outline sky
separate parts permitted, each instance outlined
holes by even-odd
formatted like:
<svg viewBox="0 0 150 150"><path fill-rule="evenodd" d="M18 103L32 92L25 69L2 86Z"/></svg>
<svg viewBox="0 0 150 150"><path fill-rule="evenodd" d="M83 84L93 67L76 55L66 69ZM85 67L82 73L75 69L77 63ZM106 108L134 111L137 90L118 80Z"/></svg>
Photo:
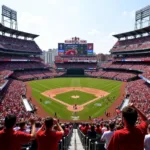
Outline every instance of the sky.
<svg viewBox="0 0 150 150"><path fill-rule="evenodd" d="M101 53L108 54L110 49L111 49L117 40L111 35L124 32L134 30L135 18L135 11L144 7L150 5L150 1L146 0L74 0L76 1L70 0L24 0L26 1L20 0L0 0L0 6L5 5L17 11L18 25L18 30L40 35L39 37L35 39L35 40L42 50L47 50L53 48L57 48L59 43L63 42L68 39L70 39L75 36L90 43L94 43L94 51L97 53Z"/></svg>

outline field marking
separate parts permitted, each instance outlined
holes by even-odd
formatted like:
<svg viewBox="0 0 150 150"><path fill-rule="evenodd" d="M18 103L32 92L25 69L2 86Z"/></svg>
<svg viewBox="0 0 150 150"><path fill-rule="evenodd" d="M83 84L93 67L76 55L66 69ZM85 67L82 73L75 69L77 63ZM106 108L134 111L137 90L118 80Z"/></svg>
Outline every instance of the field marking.
<svg viewBox="0 0 150 150"><path fill-rule="evenodd" d="M66 87L64 88L60 88L56 89L48 90L42 93L41 94L56 101L57 102L62 104L66 106L68 110L76 112L83 110L83 109L85 106L98 100L101 98L106 96L110 94L108 92L97 89L92 88L76 87ZM54 97L58 94L65 93L71 91L75 91L73 90L77 90L79 91L88 93L92 94L96 96L97 97L93 99L80 105L75 105L77 106L75 110L74 107L74 105L71 105L56 98Z"/></svg>
<svg viewBox="0 0 150 150"><path fill-rule="evenodd" d="M105 86L103 86L103 88L100 89L104 90L105 88L105 87L109 87L109 86L114 84L115 83L117 82L112 82L110 83ZM92 86L93 85L95 84L90 84L90 85L95 88L96 87L98 87L99 84L96 84L96 86Z"/></svg>
<svg viewBox="0 0 150 150"><path fill-rule="evenodd" d="M40 93L42 92L37 89L32 87L33 90Z"/></svg>
<svg viewBox="0 0 150 150"><path fill-rule="evenodd" d="M93 114L92 115L91 117L97 116L97 115L99 112L98 111ZM115 88L120 86L121 85L118 86L118 85L112 89L111 92L115 90L113 89L117 89ZM103 106L104 101L102 104Z"/></svg>
<svg viewBox="0 0 150 150"><path fill-rule="evenodd" d="M111 92L115 90L113 89L115 89L121 85L118 85L112 89Z"/></svg>
<svg viewBox="0 0 150 150"><path fill-rule="evenodd" d="M101 81L103 82L101 83L96 84L92 83L92 80L87 80L87 83L90 83L88 84L87 85L85 81L86 86L88 86L89 88L89 86L93 88L93 87L97 87L95 88L99 89L98 85L99 86L100 85L101 86L101 90L104 90L107 86L109 88L109 92L111 92L115 91L115 90L119 85L120 87L120 82L114 82L110 80L111 83L109 83L109 82L106 78L106 83L105 81ZM66 86L66 83L62 84L61 82L61 86L59 85L58 87L58 84L50 84L50 87L46 86L44 88L46 89L51 88L51 89L59 87L59 88L62 87L64 86L62 85ZM38 87L42 87L44 86L37 81L36 81L32 84L35 85L41 85ZM35 87L34 90L34 91L38 92L39 94L42 90L39 92L39 89L38 91ZM99 112L98 110L97 112L92 115L93 116L97 115ZM84 85L84 81L81 85L82 87ZM67 84L71 86L71 83L70 85L68 81ZM112 88L111 89L111 85L114 85L112 87L113 87L115 88ZM54 111L53 110L52 108L50 112ZM70 82L72 79L69 79ZM102 80L104 80L103 78ZM102 86L103 84L103 88ZM50 110L49 108L48 110ZM115 85L115 87L114 86Z"/></svg>

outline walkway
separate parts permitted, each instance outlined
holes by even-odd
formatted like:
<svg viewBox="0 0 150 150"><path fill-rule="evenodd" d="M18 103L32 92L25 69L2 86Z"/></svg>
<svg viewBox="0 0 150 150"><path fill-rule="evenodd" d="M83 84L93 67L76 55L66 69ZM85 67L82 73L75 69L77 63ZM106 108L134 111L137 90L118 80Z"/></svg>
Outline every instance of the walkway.
<svg viewBox="0 0 150 150"><path fill-rule="evenodd" d="M70 145L68 149L69 150L84 150L84 149L81 142L78 134L77 129L73 129L73 134L71 140Z"/></svg>

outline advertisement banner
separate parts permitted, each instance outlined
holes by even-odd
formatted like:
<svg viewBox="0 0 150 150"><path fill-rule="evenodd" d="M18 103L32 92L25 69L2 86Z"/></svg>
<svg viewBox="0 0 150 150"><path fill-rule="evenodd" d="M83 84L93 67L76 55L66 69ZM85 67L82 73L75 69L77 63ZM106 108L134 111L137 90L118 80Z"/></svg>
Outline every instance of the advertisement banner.
<svg viewBox="0 0 150 150"><path fill-rule="evenodd" d="M87 44L87 41L85 40L80 40L80 44Z"/></svg>
<svg viewBox="0 0 150 150"><path fill-rule="evenodd" d="M64 43L58 43L58 50L64 50Z"/></svg>
<svg viewBox="0 0 150 150"><path fill-rule="evenodd" d="M58 43L58 55L64 55L64 43Z"/></svg>
<svg viewBox="0 0 150 150"><path fill-rule="evenodd" d="M72 40L65 40L65 44L72 44Z"/></svg>
<svg viewBox="0 0 150 150"><path fill-rule="evenodd" d="M88 43L87 46L88 51L89 50L93 50L94 49L93 44L94 43Z"/></svg>

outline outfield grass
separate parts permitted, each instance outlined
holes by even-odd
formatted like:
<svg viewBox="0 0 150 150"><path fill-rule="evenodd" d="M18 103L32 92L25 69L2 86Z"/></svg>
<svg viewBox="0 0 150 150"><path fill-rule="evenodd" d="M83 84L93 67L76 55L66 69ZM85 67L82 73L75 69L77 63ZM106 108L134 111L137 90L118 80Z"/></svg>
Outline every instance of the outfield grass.
<svg viewBox="0 0 150 150"><path fill-rule="evenodd" d="M85 109L83 110L82 111L77 113L81 120L87 120L88 118L88 116L97 117L104 114L105 111L111 106L113 102L119 95L120 91L120 87L122 84L122 82L118 81L101 79L93 78L51 78L53 79L40 80L36 80L29 82L29 84L32 88L32 94L33 96L41 105L50 115L54 115L55 111L56 112L59 118L64 119L70 120L73 113L67 110L65 106L52 100L51 99L44 96L41 93L47 90L65 87L87 87L91 88L100 89L110 93L108 96L102 98L95 102L91 103L83 108ZM111 102L107 104L104 100L108 97L115 97ZM43 101L52 101L48 104L46 104L43 102L42 104L40 103L40 99L41 97ZM97 102L101 104L101 107L96 106Z"/></svg>
<svg viewBox="0 0 150 150"><path fill-rule="evenodd" d="M55 96L55 98L60 100L64 102L72 105L76 104L81 105L79 104L84 104L84 103L89 101L95 98L96 98L96 96L92 94L87 93L79 91L75 90L77 91L72 91L64 93L58 94ZM75 96L76 95L80 97L76 99L71 97L74 95Z"/></svg>

